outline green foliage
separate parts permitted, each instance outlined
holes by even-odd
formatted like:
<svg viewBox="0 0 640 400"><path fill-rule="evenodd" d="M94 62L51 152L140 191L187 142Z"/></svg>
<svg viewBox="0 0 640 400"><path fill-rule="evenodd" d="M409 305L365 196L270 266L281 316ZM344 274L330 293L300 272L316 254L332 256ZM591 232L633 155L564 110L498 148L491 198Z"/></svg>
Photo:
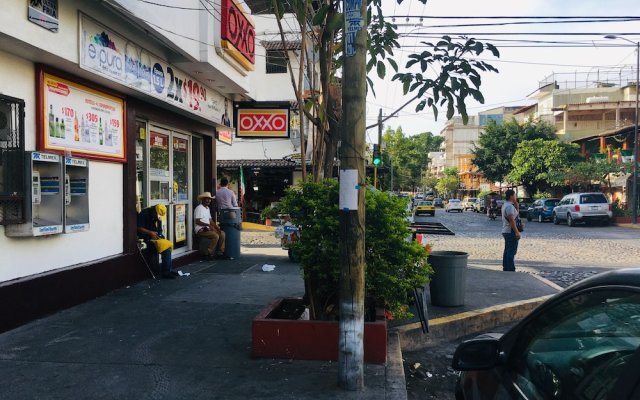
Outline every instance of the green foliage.
<svg viewBox="0 0 640 400"><path fill-rule="evenodd" d="M510 182L523 185L529 194L548 189L551 185L549 181L549 171L557 171L581 160L580 149L578 145L561 142L555 139L548 140L540 139L526 140L519 143L512 159L512 169L506 178Z"/></svg>
<svg viewBox="0 0 640 400"><path fill-rule="evenodd" d="M424 247L414 242L407 242L408 231L405 220L406 214L406 200L393 196L388 193L369 189L366 193L365 261L366 265L365 280L365 310L375 306L384 306L398 317L407 317L406 305L409 301L408 293L415 287L423 287L432 271L427 263L427 253ZM295 245L294 251L299 255L305 281L315 289L310 295L316 297L310 301L320 305L317 315L318 319L332 319L337 309L340 269L338 240L339 236L338 183L333 180L326 180L319 183L306 182L290 189L281 203L282 209L291 215L293 224L302 227L301 241Z"/></svg>
<svg viewBox="0 0 640 400"><path fill-rule="evenodd" d="M445 168L443 177L439 179L436 185L436 189L440 195L446 194L450 194L458 188L459 184L458 169L454 167Z"/></svg>
<svg viewBox="0 0 640 400"><path fill-rule="evenodd" d="M421 182L424 170L428 167L429 161L427 156L429 152L438 151L442 142L443 138L439 136L435 136L429 132L424 132L417 135L406 136L400 126L395 130L388 128L383 135L383 141L386 146L383 156L384 165L389 166L389 155L393 164L394 184L394 189L414 191L416 187L423 185ZM390 182L386 182L386 187L389 187Z"/></svg>
<svg viewBox="0 0 640 400"><path fill-rule="evenodd" d="M474 156L473 162L484 175L485 179L495 182L497 181L502 182L512 168L512 159L517 147L518 143L527 140L541 139L550 140L555 137L555 127L552 125L543 121L536 121L531 119L522 124L518 123L514 118L510 121L499 124L492 120L484 127L484 131L480 136L478 142L474 144L474 148L472 152Z"/></svg>
<svg viewBox="0 0 640 400"><path fill-rule="evenodd" d="M480 192L479 192L477 196L475 197L481 198L485 197L485 196L490 194L493 193L491 190L484 190Z"/></svg>
<svg viewBox="0 0 640 400"><path fill-rule="evenodd" d="M545 198L551 198L553 197L551 193L549 192L544 192L538 191L532 196L533 200L537 200Z"/></svg>
<svg viewBox="0 0 640 400"><path fill-rule="evenodd" d="M278 214L278 209L274 208L275 207L268 206L263 209L261 213L261 219L263 220L276 218Z"/></svg>
<svg viewBox="0 0 640 400"><path fill-rule="evenodd" d="M573 190L577 191L582 190L589 190L590 186L595 185L609 185L609 176L618 176L625 173L629 173L632 166L630 162L621 164L591 160L571 164L560 169L548 172L548 178L551 183L556 186L568 186Z"/></svg>

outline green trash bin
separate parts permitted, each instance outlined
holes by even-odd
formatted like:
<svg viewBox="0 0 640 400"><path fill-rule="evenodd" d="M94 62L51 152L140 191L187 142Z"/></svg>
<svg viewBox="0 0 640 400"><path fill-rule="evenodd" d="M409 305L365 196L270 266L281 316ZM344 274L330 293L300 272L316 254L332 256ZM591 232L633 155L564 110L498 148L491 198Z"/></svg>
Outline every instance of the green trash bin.
<svg viewBox="0 0 640 400"><path fill-rule="evenodd" d="M455 251L434 251L428 256L428 261L434 271L434 273L429 284L431 304L435 306L444 306L451 307L464 305L466 285L466 276L468 253Z"/></svg>

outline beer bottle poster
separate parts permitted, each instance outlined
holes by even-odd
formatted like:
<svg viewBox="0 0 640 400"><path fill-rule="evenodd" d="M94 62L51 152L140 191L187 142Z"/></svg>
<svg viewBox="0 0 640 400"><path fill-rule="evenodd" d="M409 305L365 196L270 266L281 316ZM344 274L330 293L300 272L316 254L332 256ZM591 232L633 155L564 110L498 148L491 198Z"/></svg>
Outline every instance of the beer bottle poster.
<svg viewBox="0 0 640 400"><path fill-rule="evenodd" d="M43 150L71 151L74 155L92 158L120 161L125 161L124 124L124 100L68 80L44 73L42 86L43 112L43 141Z"/></svg>

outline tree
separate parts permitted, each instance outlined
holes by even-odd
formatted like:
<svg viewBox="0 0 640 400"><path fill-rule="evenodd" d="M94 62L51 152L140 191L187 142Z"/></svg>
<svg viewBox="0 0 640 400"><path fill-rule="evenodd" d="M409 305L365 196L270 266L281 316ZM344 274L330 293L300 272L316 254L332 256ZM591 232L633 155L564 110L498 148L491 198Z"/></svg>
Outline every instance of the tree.
<svg viewBox="0 0 640 400"><path fill-rule="evenodd" d="M429 152L435 151L439 150L443 138L439 136L435 136L430 132L423 132L417 135L410 136L406 136L399 126L395 131L388 127L383 136L383 141L386 146L385 152L387 155L385 166L389 166L393 162L393 176L394 187L405 189L413 190L417 187L424 186L421 181L424 171L428 166L429 161L427 156ZM395 188L390 188L390 174L385 179L385 185L392 190Z"/></svg>
<svg viewBox="0 0 640 400"><path fill-rule="evenodd" d="M454 192L458 188L459 184L458 169L454 167L445 168L443 177L439 179L436 185L436 189L440 195L444 194L449 195Z"/></svg>
<svg viewBox="0 0 640 400"><path fill-rule="evenodd" d="M527 140L541 139L550 140L555 137L555 127L547 122L530 119L520 125L514 118L511 121L499 124L492 120L489 121L480 135L478 142L474 144L472 151L474 157L473 162L483 174L488 181L499 182L503 182L505 178L512 168L512 159L517 147L518 143Z"/></svg>
<svg viewBox="0 0 640 400"><path fill-rule="evenodd" d="M533 139L535 140L526 140L518 144L512 159L512 169L507 176L507 180L512 183L523 185L530 196L539 191L546 191L552 184L549 180L548 175L549 171L557 171L582 160L579 147L578 145L565 143L555 140Z"/></svg>
<svg viewBox="0 0 640 400"><path fill-rule="evenodd" d="M548 180L555 186L569 186L573 192L583 190L588 191L593 184L610 186L610 177L612 174L617 176L630 172L632 165L629 163L618 164L609 162L590 160L576 163L566 166L561 169L548 172Z"/></svg>
<svg viewBox="0 0 640 400"><path fill-rule="evenodd" d="M388 67L394 71L392 79L402 85L405 94L414 94L412 100L420 100L416 106L416 112L430 106L437 117L439 107L446 106L448 119L457 111L467 120L465 101L469 96L483 104L484 100L480 90L482 72L497 72L496 68L482 60L473 58L487 51L499 58L497 47L467 37L453 38L445 35L437 43L421 42L426 48L423 52L410 55L410 61L401 69L394 57L394 51L400 48L397 26L385 17L382 10L382 0L373 0L368 3L368 50L367 73L374 71L382 79L386 78ZM313 47L318 52L320 83L322 95L314 95L307 99L301 99L299 87L301 83L295 79L291 71L291 79L299 104L305 103L303 113L317 128L318 133L314 141L314 158L313 175L316 182L332 174L340 131L340 88L341 81L338 75L344 61L342 0L324 0L317 2L306 0L271 0L271 5L277 17L282 42L286 47L286 38L280 21L286 12L295 14L300 27L300 36L314 39ZM375 94L372 80L368 77L369 88ZM286 52L290 72L291 63ZM312 30L305 21L311 21ZM424 4L427 0L418 0ZM306 65L307 71L312 66Z"/></svg>

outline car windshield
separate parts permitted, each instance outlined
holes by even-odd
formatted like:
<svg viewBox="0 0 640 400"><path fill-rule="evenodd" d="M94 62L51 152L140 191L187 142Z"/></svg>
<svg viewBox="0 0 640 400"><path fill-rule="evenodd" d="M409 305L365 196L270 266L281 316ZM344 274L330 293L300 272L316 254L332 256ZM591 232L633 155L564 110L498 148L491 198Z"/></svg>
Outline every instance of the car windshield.
<svg viewBox="0 0 640 400"><path fill-rule="evenodd" d="M580 204L585 204L604 203L608 203L607 199L606 198L603 194L588 194L584 195L580 195Z"/></svg>
<svg viewBox="0 0 640 400"><path fill-rule="evenodd" d="M460 203L460 200L456 199L453 199L449 200L449 203Z"/></svg>
<svg viewBox="0 0 640 400"><path fill-rule="evenodd" d="M545 206L550 207L556 207L559 202L560 201L556 199L550 200L552 199L545 201Z"/></svg>
<svg viewBox="0 0 640 400"><path fill-rule="evenodd" d="M476 200L476 198L470 198L469 197L468 202L475 202Z"/></svg>
<svg viewBox="0 0 640 400"><path fill-rule="evenodd" d="M432 205L432 202L430 201L421 201L416 205L421 206L427 206Z"/></svg>

